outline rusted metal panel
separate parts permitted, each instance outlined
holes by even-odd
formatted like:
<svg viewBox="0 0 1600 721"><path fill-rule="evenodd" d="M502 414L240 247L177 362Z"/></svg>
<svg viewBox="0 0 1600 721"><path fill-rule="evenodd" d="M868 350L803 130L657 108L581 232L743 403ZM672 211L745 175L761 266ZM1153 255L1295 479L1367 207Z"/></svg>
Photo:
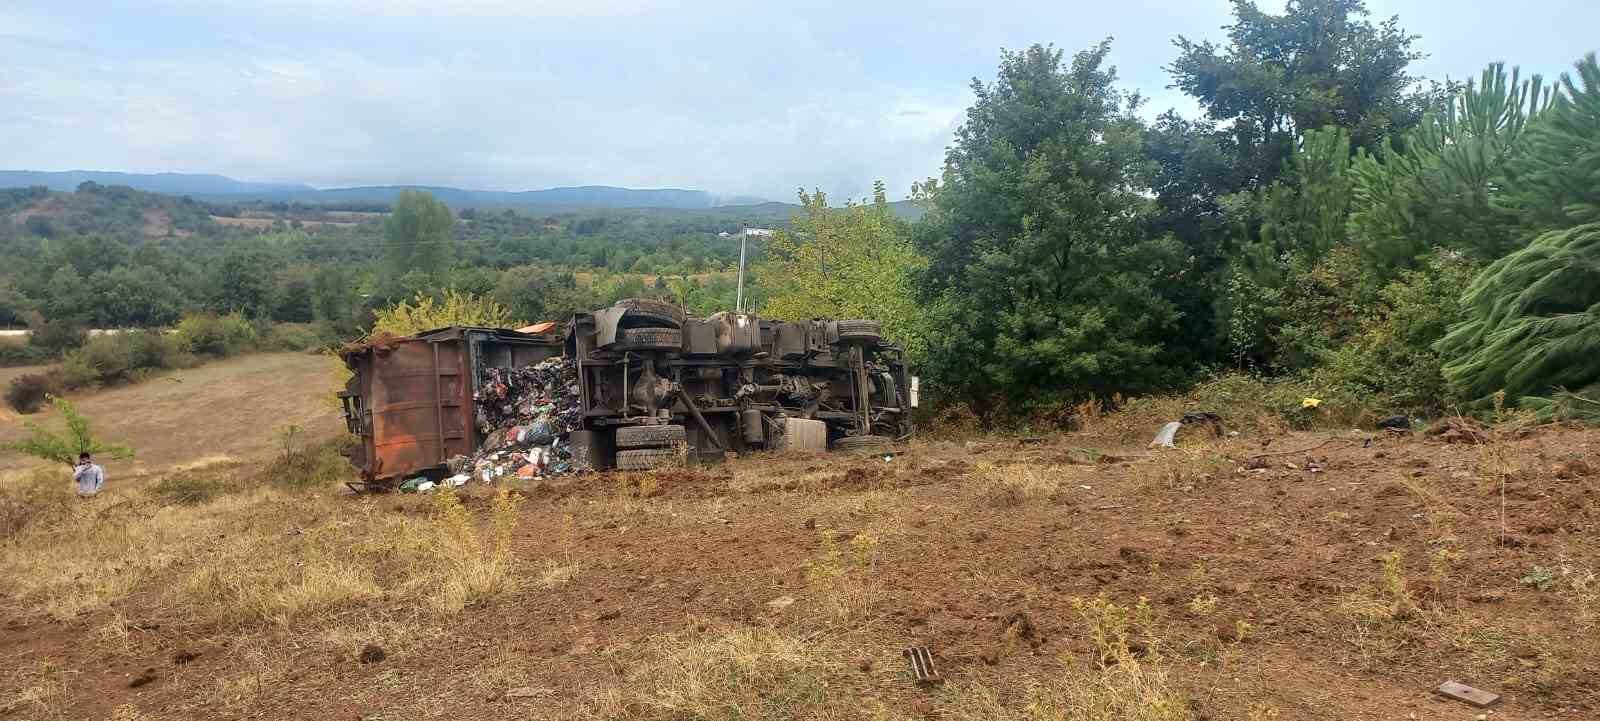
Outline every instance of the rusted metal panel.
<svg viewBox="0 0 1600 721"><path fill-rule="evenodd" d="M451 456L469 454L473 448L469 372L459 340L442 341L409 341L398 344L390 352L375 354L372 364L373 379L369 403L372 421L374 476L392 477L439 465Z"/></svg>

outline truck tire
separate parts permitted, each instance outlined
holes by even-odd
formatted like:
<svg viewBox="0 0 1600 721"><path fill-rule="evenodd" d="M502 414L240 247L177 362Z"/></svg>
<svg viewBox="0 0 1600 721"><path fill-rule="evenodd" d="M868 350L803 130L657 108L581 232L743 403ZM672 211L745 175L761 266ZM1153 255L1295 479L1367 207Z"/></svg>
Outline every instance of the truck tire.
<svg viewBox="0 0 1600 721"><path fill-rule="evenodd" d="M621 449L662 448L669 448L686 442L686 434L685 427L681 425L645 425L619 427L616 432L616 446Z"/></svg>
<svg viewBox="0 0 1600 721"><path fill-rule="evenodd" d="M645 328L624 328L618 332L616 347L621 350L653 350L680 351L682 347L682 331L675 328L663 328L647 327Z"/></svg>
<svg viewBox="0 0 1600 721"><path fill-rule="evenodd" d="M614 306L625 310L623 323L629 327L644 326L661 326L675 328L681 327L687 316L683 309L668 302L658 300L641 298L631 298L618 301Z"/></svg>
<svg viewBox="0 0 1600 721"><path fill-rule="evenodd" d="M844 452L873 453L889 449L893 440L885 436L867 435L865 436L853 436L840 438L834 442L834 450Z"/></svg>
<svg viewBox="0 0 1600 721"><path fill-rule="evenodd" d="M648 470L657 468L683 465L686 456L680 449L665 448L624 450L617 453L616 463L618 470Z"/></svg>
<svg viewBox="0 0 1600 721"><path fill-rule="evenodd" d="M881 327L878 321L866 319L850 319L836 321L838 337L841 342L855 342L876 343L881 340Z"/></svg>

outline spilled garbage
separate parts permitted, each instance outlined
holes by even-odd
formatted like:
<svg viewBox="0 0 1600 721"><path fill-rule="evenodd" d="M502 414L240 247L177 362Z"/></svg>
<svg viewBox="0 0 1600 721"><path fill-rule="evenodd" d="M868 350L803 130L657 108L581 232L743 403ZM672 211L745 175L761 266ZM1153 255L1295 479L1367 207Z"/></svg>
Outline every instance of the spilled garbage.
<svg viewBox="0 0 1600 721"><path fill-rule="evenodd" d="M400 492L428 492L439 486L458 487L474 480L490 485L509 477L536 479L565 475L583 470L575 460L569 442L569 433L582 429L583 411L575 361L562 357L553 357L523 368L484 367L480 373L478 388L474 395L477 429L485 439L475 454L448 459L449 477L435 483L421 476L400 483Z"/></svg>

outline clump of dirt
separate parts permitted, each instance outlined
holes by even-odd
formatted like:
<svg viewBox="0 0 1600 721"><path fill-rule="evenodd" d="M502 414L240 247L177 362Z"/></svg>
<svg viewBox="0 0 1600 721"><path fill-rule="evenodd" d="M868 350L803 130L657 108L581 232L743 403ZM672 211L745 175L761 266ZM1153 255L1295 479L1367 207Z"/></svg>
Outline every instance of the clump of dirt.
<svg viewBox="0 0 1600 721"><path fill-rule="evenodd" d="M370 643L363 646L358 655L359 662L363 664L371 664L380 662L386 659L387 655L385 650L380 646Z"/></svg>
<svg viewBox="0 0 1600 721"><path fill-rule="evenodd" d="M729 475L713 473L697 468L661 469L644 472L621 474L615 482L619 488L636 498L708 498L727 494Z"/></svg>
<svg viewBox="0 0 1600 721"><path fill-rule="evenodd" d="M128 688L139 688L154 682L159 678L155 668L151 667L145 669L140 675L132 679L128 684Z"/></svg>
<svg viewBox="0 0 1600 721"><path fill-rule="evenodd" d="M1402 484L1394 482L1388 482L1379 487L1374 493L1374 497L1378 499L1384 499L1397 498L1405 496L1409 493L1406 487Z"/></svg>
<svg viewBox="0 0 1600 721"><path fill-rule="evenodd" d="M844 473L831 476L824 480L823 487L830 490L840 490L861 491L883 486L886 479L893 476L883 468L874 466L858 466L847 469Z"/></svg>
<svg viewBox="0 0 1600 721"><path fill-rule="evenodd" d="M1452 443L1480 445L1490 442L1491 438L1489 431L1476 421L1462 417L1452 417L1442 419L1431 426L1424 431L1425 437L1444 443Z"/></svg>

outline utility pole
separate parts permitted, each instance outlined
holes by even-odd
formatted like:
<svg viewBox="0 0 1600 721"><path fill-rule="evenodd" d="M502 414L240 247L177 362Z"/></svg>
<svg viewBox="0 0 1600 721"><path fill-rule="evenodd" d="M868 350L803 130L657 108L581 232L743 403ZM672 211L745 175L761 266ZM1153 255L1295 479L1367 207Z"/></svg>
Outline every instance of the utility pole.
<svg viewBox="0 0 1600 721"><path fill-rule="evenodd" d="M743 313L743 305L742 301L746 259L746 245L748 237L748 231L745 224L741 223L740 238L740 249L737 279L736 298L736 312Z"/></svg>

